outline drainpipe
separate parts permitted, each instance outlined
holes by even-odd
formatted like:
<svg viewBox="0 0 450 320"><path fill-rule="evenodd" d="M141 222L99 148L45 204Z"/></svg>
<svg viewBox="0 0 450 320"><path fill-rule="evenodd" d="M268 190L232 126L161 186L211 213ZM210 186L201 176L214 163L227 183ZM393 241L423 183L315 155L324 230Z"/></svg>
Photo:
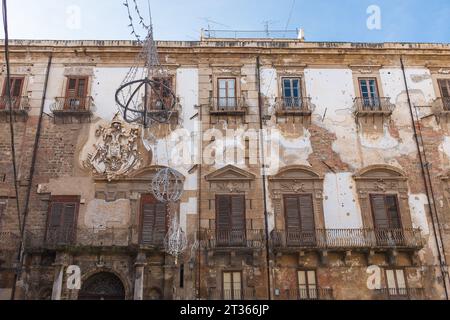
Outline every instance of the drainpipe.
<svg viewBox="0 0 450 320"><path fill-rule="evenodd" d="M266 189L267 181L266 168L264 147L263 118L262 96L261 87L261 73L260 58L258 55L256 60L257 68L258 94L259 124L260 122L260 150L262 169L262 180L263 196L264 210L266 241L266 254L267 272L268 296L269 300L273 300L272 292L271 273L271 267L269 241L268 207L267 202L267 193Z"/></svg>
<svg viewBox="0 0 450 320"><path fill-rule="evenodd" d="M431 176L428 165L426 154L420 129L420 122L418 122L419 131L417 130L413 110L405 69L402 55L400 59L407 96L413 131L420 162L423 181L425 186L429 209L432 222L434 236L438 251L438 256L440 263L440 271L442 276L446 299L449 300L448 285L449 277L448 273L444 247L436 203L433 188ZM419 140L419 134L422 141L423 155Z"/></svg>
<svg viewBox="0 0 450 320"><path fill-rule="evenodd" d="M49 78L52 61L53 57L51 52L48 59L48 61L44 85L43 93L41 102L39 118L37 126L30 169L29 174L29 182L27 188L25 200L25 205L23 213L23 221L20 232L20 243L18 253L18 269L15 273L12 291L11 296L11 300L15 300L15 296L17 281L22 271L24 259L24 239L26 227L26 222L29 210L29 206L31 194L31 190L33 183L33 179L35 171L35 167L40 136L42 127L42 123L46 98Z"/></svg>

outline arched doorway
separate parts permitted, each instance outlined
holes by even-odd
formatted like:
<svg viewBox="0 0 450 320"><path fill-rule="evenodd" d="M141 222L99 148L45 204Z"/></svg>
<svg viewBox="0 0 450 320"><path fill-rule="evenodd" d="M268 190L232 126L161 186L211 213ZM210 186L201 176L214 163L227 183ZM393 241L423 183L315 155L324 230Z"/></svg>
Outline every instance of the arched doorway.
<svg viewBox="0 0 450 320"><path fill-rule="evenodd" d="M102 272L94 275L88 278L83 284L78 296L78 300L125 300L125 290L124 286L122 282L117 276L112 273L106 272Z"/></svg>

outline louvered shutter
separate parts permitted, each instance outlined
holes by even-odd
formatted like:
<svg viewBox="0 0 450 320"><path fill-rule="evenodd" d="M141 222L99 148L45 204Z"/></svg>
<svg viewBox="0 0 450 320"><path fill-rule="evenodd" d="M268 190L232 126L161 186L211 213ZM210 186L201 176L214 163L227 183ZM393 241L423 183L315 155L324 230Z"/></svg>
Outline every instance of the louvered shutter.
<svg viewBox="0 0 450 320"><path fill-rule="evenodd" d="M312 195L300 195L298 198L299 203L300 215L301 231L301 235L302 243L306 245L311 245L315 244L316 240L315 233L315 224Z"/></svg>
<svg viewBox="0 0 450 320"><path fill-rule="evenodd" d="M60 244L70 244L74 240L75 230L75 219L77 204L75 203L65 203L64 206L62 220L62 227L61 225L62 230L61 231L59 240Z"/></svg>
<svg viewBox="0 0 450 320"><path fill-rule="evenodd" d="M64 207L64 203L52 203L51 206L51 210L47 233L47 242L54 244L58 241L59 241L62 223L62 219Z"/></svg>
<svg viewBox="0 0 450 320"><path fill-rule="evenodd" d="M158 244L162 244L165 236L166 234L166 204L162 203L158 203L156 204L155 205L155 218L154 237L154 241Z"/></svg>
<svg viewBox="0 0 450 320"><path fill-rule="evenodd" d="M295 196L288 196L284 198L285 205L285 209L286 231L286 239L288 243L293 244L299 244L301 240L301 228L300 219L298 198Z"/></svg>
<svg viewBox="0 0 450 320"><path fill-rule="evenodd" d="M155 208L154 204L146 203L142 205L142 220L141 239L141 243L144 245L152 245L153 243L155 220Z"/></svg>
<svg viewBox="0 0 450 320"><path fill-rule="evenodd" d="M218 243L218 245L226 245L230 238L230 233L232 225L231 224L230 207L231 209L230 197L228 196L221 195L216 197L216 240Z"/></svg>
<svg viewBox="0 0 450 320"><path fill-rule="evenodd" d="M390 225L386 210L385 197L384 195L371 195L372 211L373 213L375 229L386 229L390 227Z"/></svg>
<svg viewBox="0 0 450 320"><path fill-rule="evenodd" d="M441 89L441 93L443 98L447 98L450 97L450 80L439 80L439 85Z"/></svg>
<svg viewBox="0 0 450 320"><path fill-rule="evenodd" d="M240 244L244 245L246 240L245 234L246 232L245 209L245 196L231 196L231 239L232 243L236 245Z"/></svg>
<svg viewBox="0 0 450 320"><path fill-rule="evenodd" d="M398 208L397 201L397 197L394 195L390 195L386 197L386 204L389 221L390 228L397 229L401 229L401 221Z"/></svg>

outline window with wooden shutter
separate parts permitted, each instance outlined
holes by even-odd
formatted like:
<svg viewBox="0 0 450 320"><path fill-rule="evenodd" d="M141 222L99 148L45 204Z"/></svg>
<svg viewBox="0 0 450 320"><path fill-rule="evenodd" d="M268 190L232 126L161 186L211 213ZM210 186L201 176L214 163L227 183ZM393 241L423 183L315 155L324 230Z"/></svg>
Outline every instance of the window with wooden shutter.
<svg viewBox="0 0 450 320"><path fill-rule="evenodd" d="M450 111L450 79L439 79L438 82L441 94L441 96L444 106L444 110Z"/></svg>
<svg viewBox="0 0 450 320"><path fill-rule="evenodd" d="M374 221L374 225L376 229L401 229L402 227L400 215L398 207L398 201L396 195L371 195L372 210Z"/></svg>
<svg viewBox="0 0 450 320"><path fill-rule="evenodd" d="M64 109L69 110L80 110L85 109L86 105L87 98L88 82L88 77L69 77L67 80L66 94L65 97Z"/></svg>
<svg viewBox="0 0 450 320"><path fill-rule="evenodd" d="M360 91L363 103L363 107L366 109L375 110L380 110L381 106L379 97L377 79L375 78L360 78L359 81Z"/></svg>
<svg viewBox="0 0 450 320"><path fill-rule="evenodd" d="M300 300L315 300L319 299L316 274L316 270L299 270L298 273L298 296Z"/></svg>
<svg viewBox="0 0 450 320"><path fill-rule="evenodd" d="M10 90L12 101L12 107L16 109L19 108L21 99L24 81L24 77L11 77L10 80ZM4 109L9 107L5 99L2 99L2 101L0 105L0 109ZM3 97L7 96L7 83L5 79L2 94Z"/></svg>
<svg viewBox="0 0 450 320"><path fill-rule="evenodd" d="M53 197L51 201L50 214L48 221L46 239L47 243L55 245L68 245L74 243L76 231L76 223L79 207L79 197L76 196L72 197Z"/></svg>
<svg viewBox="0 0 450 320"><path fill-rule="evenodd" d="M237 195L220 195L216 197L216 241L219 246L244 246L246 242L246 232L245 209L245 196Z"/></svg>
<svg viewBox="0 0 450 320"><path fill-rule="evenodd" d="M285 215L286 229L286 240L289 245L315 245L316 241L315 232L315 224L313 202L312 195L308 194L303 195L286 195L284 198Z"/></svg>
<svg viewBox="0 0 450 320"><path fill-rule="evenodd" d="M400 298L408 298L408 289L405 274L403 269L386 269L386 279L389 297Z"/></svg>
<svg viewBox="0 0 450 320"><path fill-rule="evenodd" d="M4 202L0 201L0 230L1 232L1 228L3 224L3 220L4 214L6 210L6 202Z"/></svg>
<svg viewBox="0 0 450 320"><path fill-rule="evenodd" d="M166 204L159 202L151 195L143 195L141 199L141 244L150 246L157 245L161 245L163 241L166 234L166 222L167 208Z"/></svg>
<svg viewBox="0 0 450 320"><path fill-rule="evenodd" d="M223 300L241 300L243 299L242 292L242 273L240 272L224 272L223 275Z"/></svg>
<svg viewBox="0 0 450 320"><path fill-rule="evenodd" d="M237 105L236 96L236 78L218 78L218 105L219 109L224 110L231 110L235 109Z"/></svg>

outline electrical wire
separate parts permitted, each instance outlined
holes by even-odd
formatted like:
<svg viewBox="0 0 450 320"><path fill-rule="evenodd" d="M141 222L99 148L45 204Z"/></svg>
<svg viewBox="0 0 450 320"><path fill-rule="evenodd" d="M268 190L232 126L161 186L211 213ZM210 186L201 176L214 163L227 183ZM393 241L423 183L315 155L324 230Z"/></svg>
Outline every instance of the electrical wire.
<svg viewBox="0 0 450 320"><path fill-rule="evenodd" d="M22 228L20 209L19 190L18 185L18 179L17 166L15 144L15 138L13 120L13 109L12 105L11 84L10 64L9 53L9 37L8 30L7 7L7 0L2 0L2 14L4 29L5 38L4 43L5 56L6 72L7 72L6 79L6 94L9 113L10 139L12 158L13 172L17 211L18 220L19 232L21 232Z"/></svg>
<svg viewBox="0 0 450 320"><path fill-rule="evenodd" d="M293 12L296 2L296 0L293 0L292 4L288 18L285 28L285 33L283 35L284 38L286 31L287 33L288 29L292 16Z"/></svg>

